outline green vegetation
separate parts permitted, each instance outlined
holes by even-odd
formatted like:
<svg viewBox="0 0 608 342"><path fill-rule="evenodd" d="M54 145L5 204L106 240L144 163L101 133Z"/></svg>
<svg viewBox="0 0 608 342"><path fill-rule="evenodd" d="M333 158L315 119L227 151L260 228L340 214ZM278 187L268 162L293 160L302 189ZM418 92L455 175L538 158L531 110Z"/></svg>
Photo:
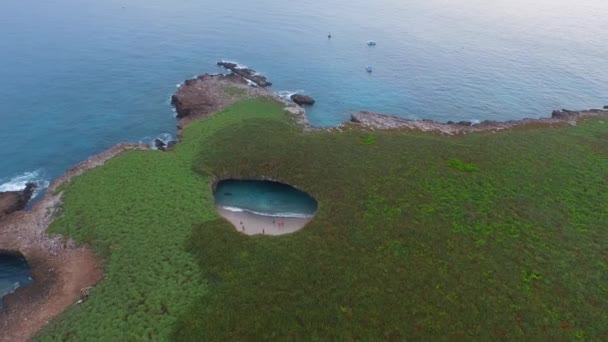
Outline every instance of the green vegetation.
<svg viewBox="0 0 608 342"><path fill-rule="evenodd" d="M227 95L241 97L245 96L247 92L245 89L239 87L233 86L228 86L224 88L224 91Z"/></svg>
<svg viewBox="0 0 608 342"><path fill-rule="evenodd" d="M608 336L608 249L608 124L593 120L562 128L529 129L454 137L408 132L369 132L355 128L341 132L302 133L290 124L277 103L260 99L240 102L207 120L191 124L184 132L184 140L172 152L132 151L76 179L66 190L63 214L50 229L91 244L106 258L104 281L91 292L90 300L67 311L37 336L42 340L74 339L211 341L216 340L277 340L482 339L573 339L602 340ZM273 177L310 192L319 202L319 211L309 226L295 234L281 237L243 236L215 213L210 188L212 180L225 177Z"/></svg>
<svg viewBox="0 0 608 342"><path fill-rule="evenodd" d="M479 169L474 165L465 163L457 159L451 159L448 161L448 165L461 171L466 172L471 172L476 171Z"/></svg>
<svg viewBox="0 0 608 342"><path fill-rule="evenodd" d="M365 137L361 142L366 145L371 145L375 144L377 139L376 136L372 135L369 135Z"/></svg>

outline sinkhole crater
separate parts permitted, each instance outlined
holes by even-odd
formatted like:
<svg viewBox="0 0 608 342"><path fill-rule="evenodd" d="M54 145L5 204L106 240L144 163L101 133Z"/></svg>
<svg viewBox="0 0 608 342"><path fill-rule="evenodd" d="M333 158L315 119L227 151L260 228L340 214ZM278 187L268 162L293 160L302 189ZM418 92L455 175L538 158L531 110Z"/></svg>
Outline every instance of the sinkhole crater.
<svg viewBox="0 0 608 342"><path fill-rule="evenodd" d="M214 192L215 205L220 215L231 222L238 231L248 235L280 235L289 234L300 230L311 221L317 210L319 204L311 195L285 183L266 180L250 180L226 179L218 182L215 187Z"/></svg>

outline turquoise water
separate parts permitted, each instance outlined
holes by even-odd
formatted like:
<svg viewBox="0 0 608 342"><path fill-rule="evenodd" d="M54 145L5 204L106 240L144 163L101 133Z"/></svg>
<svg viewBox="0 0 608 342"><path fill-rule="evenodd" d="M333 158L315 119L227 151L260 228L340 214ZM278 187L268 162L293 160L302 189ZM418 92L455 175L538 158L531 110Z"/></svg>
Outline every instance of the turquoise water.
<svg viewBox="0 0 608 342"><path fill-rule="evenodd" d="M306 193L285 184L267 181L249 180L225 180L218 183L214 195L216 205L228 210L240 212L244 211L266 216L285 217L312 217L317 209L317 204L316 200Z"/></svg>
<svg viewBox="0 0 608 342"><path fill-rule="evenodd" d="M231 59L250 66L267 75L274 82L273 91L302 91L318 99L308 115L314 125L334 125L348 118L349 111L364 109L393 113L404 117L443 120L500 120L545 116L556 108L586 108L608 105L608 19L608 2L601 0L495 0L491 1L469 0L337 0L331 1L303 0L295 4L287 1L261 0L254 3L240 0L214 2L202 0L25 0L0 3L0 137L4 144L0 151L0 191L22 187L27 180L53 180L74 164L121 141L150 141L160 133L175 134L175 120L168 100L177 83L196 74L220 71L213 65L219 59ZM373 65L374 73L365 73L365 65ZM367 47L367 40L376 40L377 46Z"/></svg>
<svg viewBox="0 0 608 342"><path fill-rule="evenodd" d="M2 306L1 298L8 294L13 292L17 287L24 286L31 284L33 281L30 269L26 261L23 257L11 255L3 254L0 253L0 310Z"/></svg>

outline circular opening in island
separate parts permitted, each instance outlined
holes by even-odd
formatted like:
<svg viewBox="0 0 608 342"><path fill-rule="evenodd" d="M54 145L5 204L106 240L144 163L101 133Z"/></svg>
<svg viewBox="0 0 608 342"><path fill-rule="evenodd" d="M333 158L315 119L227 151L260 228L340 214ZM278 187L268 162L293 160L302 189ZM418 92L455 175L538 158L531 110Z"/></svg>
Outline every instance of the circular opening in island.
<svg viewBox="0 0 608 342"><path fill-rule="evenodd" d="M18 252L12 252L0 251L0 310L2 307L2 298L7 295L15 291L17 288L29 285L33 282L32 274L29 266L24 256Z"/></svg>
<svg viewBox="0 0 608 342"><path fill-rule="evenodd" d="M235 226L238 231L248 235L262 234L267 235L280 235L292 233L301 229L313 218L318 206L317 201L310 195L287 184L273 181L259 180L242 180L230 179L220 181L216 186L214 194L216 207L220 214Z"/></svg>

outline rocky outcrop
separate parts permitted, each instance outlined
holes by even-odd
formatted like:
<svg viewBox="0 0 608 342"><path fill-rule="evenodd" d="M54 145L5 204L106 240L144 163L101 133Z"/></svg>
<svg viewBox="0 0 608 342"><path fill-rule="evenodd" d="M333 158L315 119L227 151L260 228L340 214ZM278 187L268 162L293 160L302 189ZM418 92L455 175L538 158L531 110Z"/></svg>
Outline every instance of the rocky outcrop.
<svg viewBox="0 0 608 342"><path fill-rule="evenodd" d="M195 78L185 81L171 98L171 102L175 108L176 115L180 120L178 127L180 129L184 127L193 120L207 117L221 109L240 100L261 96L270 96L269 92L262 88L248 86L247 82L241 77L235 74L225 75L215 75L205 74Z"/></svg>
<svg viewBox="0 0 608 342"><path fill-rule="evenodd" d="M36 190L37 186L35 183L27 183L25 189L20 191L0 192L0 218L1 218L14 212L24 209Z"/></svg>
<svg viewBox="0 0 608 342"><path fill-rule="evenodd" d="M608 105L604 106L603 105L603 109L608 110Z"/></svg>
<svg viewBox="0 0 608 342"><path fill-rule="evenodd" d="M294 94L290 97L293 102L301 106L304 105L312 105L316 102L315 101L312 97L306 95L298 94Z"/></svg>
<svg viewBox="0 0 608 342"><path fill-rule="evenodd" d="M171 98L171 104L175 107L177 119L182 119L188 117L205 117L231 102L231 97L224 90L226 86L236 87L240 87L244 89L248 88L246 81L242 78L234 74L228 75L215 75L206 74L187 80L180 86L178 90Z"/></svg>
<svg viewBox="0 0 608 342"><path fill-rule="evenodd" d="M217 63L217 65L230 70L233 74L237 75L250 82L251 82L257 86L264 88L271 86L273 83L269 82L265 76L260 75L253 70L248 68L238 66L238 64L229 62L222 61Z"/></svg>
<svg viewBox="0 0 608 342"><path fill-rule="evenodd" d="M351 123L367 127L367 128L388 130L395 129L406 129L435 132L448 135L465 134L470 132L497 131L521 127L542 125L547 126L555 126L567 124L574 124L579 120L592 117L604 116L608 116L608 110L597 109L593 109L581 111L574 111L563 109L561 110L552 112L551 118L513 120L504 122L490 121L484 121L477 124L467 121L454 122L450 121L443 123L430 120L409 120L394 116L364 111L351 114Z"/></svg>
<svg viewBox="0 0 608 342"><path fill-rule="evenodd" d="M165 142L158 138L157 137L154 141L154 146L159 150L165 150L165 149L167 145Z"/></svg>
<svg viewBox="0 0 608 342"><path fill-rule="evenodd" d="M262 87L251 86L251 82L234 73L227 75L215 75L205 74L184 82L172 97L172 103L180 120L178 126L178 133L191 122L197 119L206 118L218 111L234 103L244 99L259 97L271 98L283 104L285 110L293 120L295 124L307 131L312 129L308 121L305 109L288 100L274 94ZM221 62L226 68L238 68L235 63ZM169 142L167 148L173 143Z"/></svg>
<svg viewBox="0 0 608 342"><path fill-rule="evenodd" d="M154 147L158 150L163 151L167 151L171 149L177 142L174 140L164 141L159 138L155 138L154 142Z"/></svg>

